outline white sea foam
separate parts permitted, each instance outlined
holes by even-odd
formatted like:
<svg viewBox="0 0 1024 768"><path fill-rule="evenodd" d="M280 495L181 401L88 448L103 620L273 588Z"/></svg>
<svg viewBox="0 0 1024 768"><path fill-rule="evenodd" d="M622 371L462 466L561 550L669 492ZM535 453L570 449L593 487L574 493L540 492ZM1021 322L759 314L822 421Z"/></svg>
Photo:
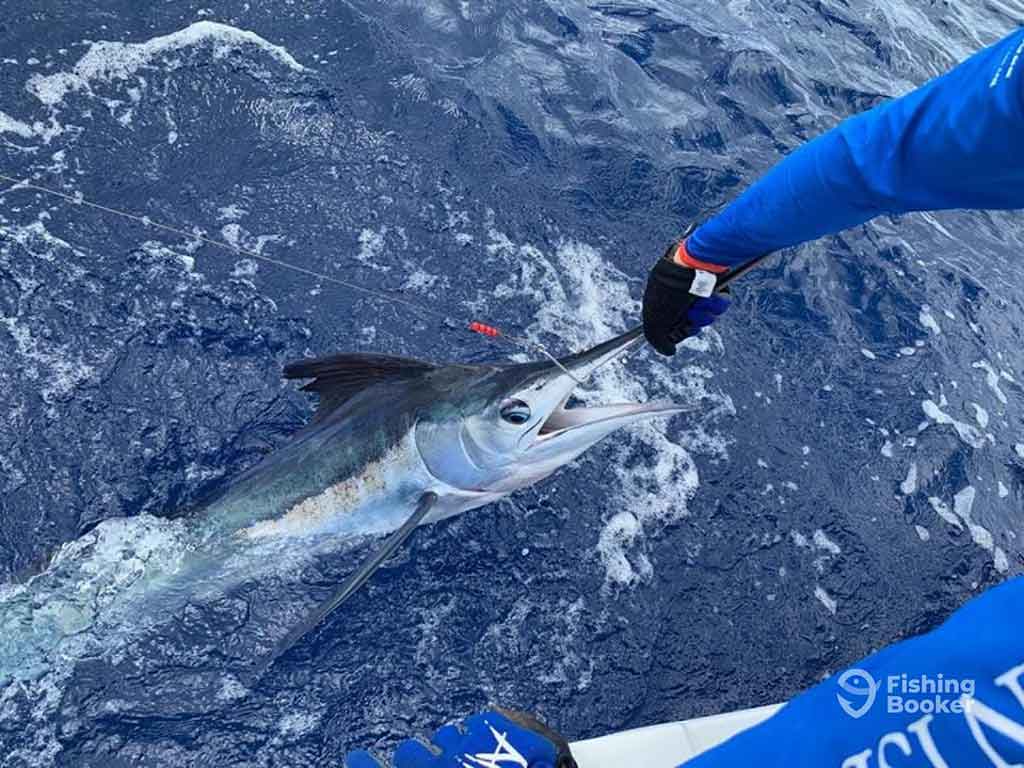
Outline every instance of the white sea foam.
<svg viewBox="0 0 1024 768"><path fill-rule="evenodd" d="M204 279L202 273L195 271L196 261L194 255L198 241L171 247L162 242L147 239L141 246L142 250L157 261L161 268L165 265L180 264L183 270L178 273L183 278L175 287L176 293L184 293L190 283L200 282Z"/></svg>
<svg viewBox="0 0 1024 768"><path fill-rule="evenodd" d="M985 429L989 423L989 415L986 409L976 403L970 403L975 412L975 418L980 428Z"/></svg>
<svg viewBox="0 0 1024 768"><path fill-rule="evenodd" d="M824 588L819 585L815 585L814 594L816 598L826 609L831 615L835 615L837 611L837 600L830 595Z"/></svg>
<svg viewBox="0 0 1024 768"><path fill-rule="evenodd" d="M27 139L31 139L36 136L36 132L33 127L11 117L2 111L0 111L0 133L12 133Z"/></svg>
<svg viewBox="0 0 1024 768"><path fill-rule="evenodd" d="M268 243L279 243L285 241L281 235L252 235L239 224L233 221L221 226L221 235L227 243L238 249L253 252L260 256Z"/></svg>
<svg viewBox="0 0 1024 768"><path fill-rule="evenodd" d="M600 533L597 547L605 567L607 577L612 583L627 584L652 576L653 568L649 560L641 552L639 557L632 551L643 538L644 532L640 520L631 511L621 511L614 514L606 522Z"/></svg>
<svg viewBox="0 0 1024 768"><path fill-rule="evenodd" d="M963 524L959 518L951 511L946 503L939 498L934 496L929 498L929 503L937 514L948 524L958 529L963 529Z"/></svg>
<svg viewBox="0 0 1024 768"><path fill-rule="evenodd" d="M157 61L172 68L180 66L180 60L173 58L174 54L189 47L205 45L210 46L215 59L221 59L238 50L247 47L256 47L281 64L297 72L308 71L285 48L271 43L253 32L210 21L200 21L174 33L156 37L142 43L94 42L70 72L59 72L49 75L33 75L25 87L43 103L50 106L58 105L70 91L90 90L92 82L107 82L115 80L126 80Z"/></svg>
<svg viewBox="0 0 1024 768"><path fill-rule="evenodd" d="M952 511L942 500L936 497L931 497L929 501L935 510L946 522L960 530L966 528L970 534L973 542L982 549L992 554L994 566L999 573L1006 573L1009 567L1008 559L1004 551L999 547L995 545L993 533L973 519L973 507L977 493L975 488L971 485L967 485L954 495Z"/></svg>
<svg viewBox="0 0 1024 768"><path fill-rule="evenodd" d="M812 534L810 539L798 530L790 530L790 538L797 547L810 550L816 553L813 562L815 569L820 573L824 573L827 563L842 552L840 546L834 541L821 529L816 529Z"/></svg>
<svg viewBox="0 0 1024 768"><path fill-rule="evenodd" d="M930 311L930 307L928 305L924 305L921 309L919 315L919 321L926 329L931 330L933 334L938 335L942 333L941 328Z"/></svg>
<svg viewBox="0 0 1024 768"><path fill-rule="evenodd" d="M424 293L430 292L435 286L440 278L438 275L430 273L425 270L420 266L411 262L407 262L406 279L402 286L403 290L409 290Z"/></svg>
<svg viewBox="0 0 1024 768"><path fill-rule="evenodd" d="M259 265L256 261L247 258L239 260L235 265L232 271L232 277L246 279L254 277L259 272Z"/></svg>
<svg viewBox="0 0 1024 768"><path fill-rule="evenodd" d="M984 370L986 374L986 382L990 388L1002 404L1006 405L1008 401L1005 394L999 386L1000 378L1000 374L995 370L991 364L986 361L977 361L972 364L972 368Z"/></svg>
<svg viewBox="0 0 1024 768"><path fill-rule="evenodd" d="M1007 573L1009 569L1008 557L1003 549L996 547L993 554L993 563L995 568L998 573Z"/></svg>
<svg viewBox="0 0 1024 768"><path fill-rule="evenodd" d="M377 271L390 271L390 266L380 263L381 258L385 251L388 229L385 225L379 230L374 230L370 228L364 228L358 236L359 250L355 255L356 259L365 265Z"/></svg>
<svg viewBox="0 0 1024 768"><path fill-rule="evenodd" d="M580 634L584 631L582 618L585 614L586 602L581 597L570 603L567 599L560 599L554 609L553 619L557 625L554 633L556 649L549 659L545 659L546 670L538 678L539 682L546 685L570 686L577 691L583 691L591 686L595 664L593 658L581 656L577 650L581 644Z"/></svg>
<svg viewBox="0 0 1024 768"><path fill-rule="evenodd" d="M35 696L39 686L65 675L76 660L86 654L115 653L132 631L145 624L139 612L142 596L155 581L172 576L180 567L190 548L184 523L145 516L105 521L87 534L60 547L46 570L24 583L0 592L0 679L8 677L31 685Z"/></svg>
<svg viewBox="0 0 1024 768"><path fill-rule="evenodd" d="M25 368L26 374L40 383L40 397L48 404L47 415L56 419L58 412L54 405L57 401L81 385L94 379L96 374L95 368L89 364L77 353L56 341L38 336L23 320L15 317L4 317L0 314L0 326L5 327L14 341L16 353L28 364Z"/></svg>
<svg viewBox="0 0 1024 768"><path fill-rule="evenodd" d="M901 493L908 496L916 492L917 486L917 464L912 461L908 468L906 477L900 485Z"/></svg>
<svg viewBox="0 0 1024 768"><path fill-rule="evenodd" d="M524 667L537 668L536 680L541 684L579 691L586 690L592 682L595 663L589 656L583 658L578 651L583 641L580 635L585 631L582 619L587 605L582 597L570 602L563 598L552 604L536 604L527 599L517 600L509 612L487 628L478 643L478 650L486 655L497 657L507 657L513 653ZM523 647L521 638L525 635L524 627L535 625L539 614L543 614L545 622L550 629L539 649L547 652L541 656L536 645L533 650ZM497 698L508 698L508 694L498 694ZM431 621L424 628L429 629ZM443 677L437 683L444 683Z"/></svg>
<svg viewBox="0 0 1024 768"><path fill-rule="evenodd" d="M227 221L236 222L241 220L244 216L248 215L248 211L244 209L237 204L230 204L230 205L219 208L217 218L220 221Z"/></svg>
<svg viewBox="0 0 1024 768"><path fill-rule="evenodd" d="M278 723L278 730L281 735L285 737L292 738L300 737L313 732L320 725L321 717L318 713L306 711L285 714Z"/></svg>
<svg viewBox="0 0 1024 768"><path fill-rule="evenodd" d="M216 695L217 701L226 702L230 702L245 698L251 692L237 678L230 674L225 674L221 681L221 686Z"/></svg>
<svg viewBox="0 0 1024 768"><path fill-rule="evenodd" d="M236 248L242 248L241 237L241 227L239 224L232 222L221 227L221 234L226 242Z"/></svg>
<svg viewBox="0 0 1024 768"><path fill-rule="evenodd" d="M944 411L932 400L924 400L922 404L922 409L927 417L933 420L936 424L952 426L961 440L975 448L982 448L985 443L985 436L974 426L957 420Z"/></svg>
<svg viewBox="0 0 1024 768"><path fill-rule="evenodd" d="M316 107L308 101L289 95L276 98L260 98L255 100L250 107L261 135L267 136L272 141L285 140L308 151L317 147L327 150L332 148L336 139L338 123L334 114ZM368 148L382 141L381 135L365 129L359 131L358 141Z"/></svg>
<svg viewBox="0 0 1024 768"><path fill-rule="evenodd" d="M699 476L690 451L696 450L724 455L725 441L695 421L684 439L669 439L667 420L653 420L630 427L612 445L616 455L610 462L607 490L613 510L598 537L597 548L609 583L633 584L649 578L653 568L642 552L647 536L658 527L688 516L688 505L699 485ZM578 241L562 241L551 254L529 244L518 245L492 226L488 233L487 254L516 271L495 292L496 298L527 302L536 308L535 321L526 331L533 340L551 341L545 334L555 335L562 349L582 349L612 337L634 324L639 314L639 303L633 295L629 278L598 250ZM652 357L641 376L623 364L612 364L598 371L587 385L576 393L586 404L648 400L648 391L654 387L678 403L704 403L705 422L735 411L730 399L709 387L714 374L704 366L671 367ZM710 349L715 342L700 339ZM479 300L493 302L491 296Z"/></svg>
<svg viewBox="0 0 1024 768"><path fill-rule="evenodd" d="M973 506L976 496L976 489L969 485L954 495L954 511L967 525L975 542L986 549L991 550L993 546L992 534L986 529L973 523L971 517Z"/></svg>
<svg viewBox="0 0 1024 768"><path fill-rule="evenodd" d="M827 552L833 555L839 555L842 551L838 544L831 540L821 528L814 531L812 540L816 548Z"/></svg>
<svg viewBox="0 0 1024 768"><path fill-rule="evenodd" d="M10 227L5 230L8 239L15 241L29 254L38 259L53 262L58 259L58 253L63 250L74 251L75 255L82 256L81 252L74 250L70 243L50 233L43 222L45 216L41 214L38 220L26 225L18 227ZM75 276L80 278L85 272L78 267Z"/></svg>

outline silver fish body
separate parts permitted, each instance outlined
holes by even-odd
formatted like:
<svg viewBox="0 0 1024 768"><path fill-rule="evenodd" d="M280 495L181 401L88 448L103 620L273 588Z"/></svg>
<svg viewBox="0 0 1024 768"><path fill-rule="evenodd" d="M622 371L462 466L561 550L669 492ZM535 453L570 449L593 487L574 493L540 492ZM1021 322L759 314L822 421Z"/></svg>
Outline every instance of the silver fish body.
<svg viewBox="0 0 1024 768"><path fill-rule="evenodd" d="M543 479L617 429L645 418L679 412L683 407L671 403L625 404L584 408L565 408L574 389L597 369L639 345L639 333L633 331L560 361L565 370L550 362L503 365L435 365L379 356L343 355L295 365L296 374L318 373L309 389L320 392L321 407L314 420L289 443L237 480L227 494L204 511L201 524L207 538L314 534L328 532L378 533L396 529L424 492L437 497L423 524L479 507ZM360 379L358 387L342 398L333 397L329 379L337 372ZM373 375L362 372L380 361L388 362Z"/></svg>

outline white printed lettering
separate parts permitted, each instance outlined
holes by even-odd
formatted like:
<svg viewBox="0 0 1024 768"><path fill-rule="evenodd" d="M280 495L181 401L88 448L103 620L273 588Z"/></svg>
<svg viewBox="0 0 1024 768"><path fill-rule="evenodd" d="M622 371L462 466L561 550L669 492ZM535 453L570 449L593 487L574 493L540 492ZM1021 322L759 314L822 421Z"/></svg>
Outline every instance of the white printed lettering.
<svg viewBox="0 0 1024 768"><path fill-rule="evenodd" d="M886 753L887 747L893 746L898 748L906 756L910 756L912 751L909 742L902 732L892 732L885 735L879 740L878 747L878 756L879 768L893 768L888 760Z"/></svg>
<svg viewBox="0 0 1024 768"><path fill-rule="evenodd" d="M997 686L1009 688L1016 698L1019 704L1024 708L1024 687L1022 687L1021 678L1024 674L1024 663L995 678L994 682Z"/></svg>
<svg viewBox="0 0 1024 768"><path fill-rule="evenodd" d="M915 735L925 755L930 761L932 768L949 768L949 766L938 750L929 728L930 724L934 718L932 715L927 715L908 725L908 731Z"/></svg>
<svg viewBox="0 0 1024 768"><path fill-rule="evenodd" d="M1009 764L994 749L982 729L984 725L1024 746L1024 726L1000 713L990 708L978 699L965 697L964 706L965 717L976 743L989 759L995 768L1022 768L1021 764Z"/></svg>
<svg viewBox="0 0 1024 768"><path fill-rule="evenodd" d="M862 752L847 758L842 763L841 768L869 768L869 761L872 754L872 749L867 749Z"/></svg>

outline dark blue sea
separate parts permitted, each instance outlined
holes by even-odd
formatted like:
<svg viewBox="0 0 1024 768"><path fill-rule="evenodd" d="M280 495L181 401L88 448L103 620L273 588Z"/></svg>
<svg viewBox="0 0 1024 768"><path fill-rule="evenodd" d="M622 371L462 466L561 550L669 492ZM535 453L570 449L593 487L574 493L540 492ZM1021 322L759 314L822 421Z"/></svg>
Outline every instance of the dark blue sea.
<svg viewBox="0 0 1024 768"><path fill-rule="evenodd" d="M266 563L229 594L197 596L169 622L131 624L95 638L87 602L116 592L144 567L185 558L180 521L306 423L314 401L279 375L286 360L350 349L469 363L531 356L522 349L460 330L471 319L493 324L564 354L635 326L647 269L685 225L709 216L791 150L850 115L911 89L1023 23L1021 1L663 0L649 3L503 0L174 2L0 0L0 172L430 308L430 313L6 182L0 188L0 645L11 658L57 627L64 641L30 668L0 670L0 762L2 766L338 766L347 748L381 748L495 703L537 711L572 738L784 700L881 646L934 627L966 600L1024 569L1024 352L1024 221L1019 214L957 212L883 219L774 257L734 287L734 309L670 361L645 351L579 393L584 402L670 398L694 405L692 412L615 434L552 478L507 500L419 530L364 590L259 678L248 671L298 599L323 599L379 542L368 539L334 557ZM74 565L76 580L50 578Z"/></svg>

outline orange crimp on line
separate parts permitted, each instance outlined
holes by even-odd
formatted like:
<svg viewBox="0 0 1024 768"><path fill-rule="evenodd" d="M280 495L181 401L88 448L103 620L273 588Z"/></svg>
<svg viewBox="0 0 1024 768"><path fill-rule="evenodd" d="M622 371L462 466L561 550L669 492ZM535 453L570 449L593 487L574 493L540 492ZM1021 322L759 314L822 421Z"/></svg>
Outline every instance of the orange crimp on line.
<svg viewBox="0 0 1024 768"><path fill-rule="evenodd" d="M475 321L473 321L468 326L470 330L490 337L497 337L501 335L500 330L492 326Z"/></svg>

